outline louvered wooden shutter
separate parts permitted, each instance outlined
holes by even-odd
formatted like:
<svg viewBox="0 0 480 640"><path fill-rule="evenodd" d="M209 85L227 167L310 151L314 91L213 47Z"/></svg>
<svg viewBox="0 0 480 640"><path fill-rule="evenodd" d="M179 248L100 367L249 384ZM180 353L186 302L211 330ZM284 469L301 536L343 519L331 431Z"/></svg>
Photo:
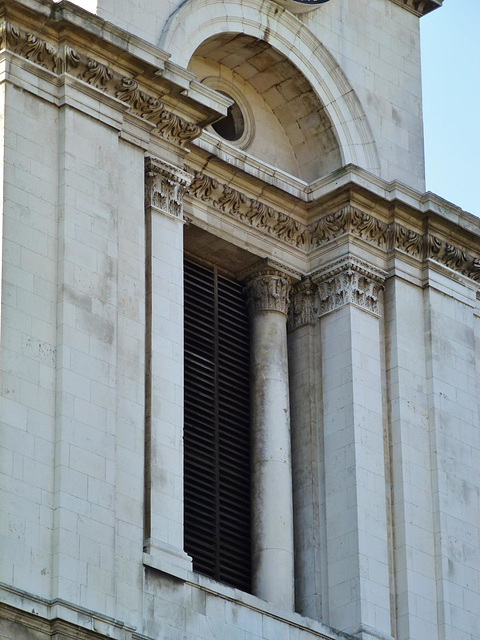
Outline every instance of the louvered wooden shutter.
<svg viewBox="0 0 480 640"><path fill-rule="evenodd" d="M219 275L215 269L185 259L184 271L185 301L185 375L184 462L185 549L193 557L194 570L246 591L250 591L251 583L250 510L250 434L249 411L249 322L242 287L239 283Z"/></svg>

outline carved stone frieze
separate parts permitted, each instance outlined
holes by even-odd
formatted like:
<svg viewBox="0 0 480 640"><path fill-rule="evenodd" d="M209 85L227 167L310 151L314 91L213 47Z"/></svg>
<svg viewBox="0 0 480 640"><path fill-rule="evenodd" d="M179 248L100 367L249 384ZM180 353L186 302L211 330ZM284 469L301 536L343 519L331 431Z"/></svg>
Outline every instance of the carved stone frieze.
<svg viewBox="0 0 480 640"><path fill-rule="evenodd" d="M54 73L59 73L61 70L61 64L56 47L40 38L36 35L23 30L9 23L2 24L1 43L1 48L5 48L27 60L44 68Z"/></svg>
<svg viewBox="0 0 480 640"><path fill-rule="evenodd" d="M230 186L199 172L194 172L194 178L189 190L190 195L211 205L223 212L248 224L253 227L258 228L274 236L278 239L301 248L306 248L306 231L307 227L286 214L278 211L266 204L249 197Z"/></svg>
<svg viewBox="0 0 480 640"><path fill-rule="evenodd" d="M168 163L150 156L145 159L145 208L152 207L166 214L183 221L183 198L186 190L190 184L191 176L186 172Z"/></svg>
<svg viewBox="0 0 480 640"><path fill-rule="evenodd" d="M461 249L428 233L425 238L426 252L426 257L434 260L457 272L470 278L477 282L480 282L480 258L471 256Z"/></svg>
<svg viewBox="0 0 480 640"><path fill-rule="evenodd" d="M372 242L383 248L387 248L391 242L392 231L389 225L377 219L371 215L356 208L350 205L339 209L339 210L320 219L308 226L309 242L311 249L319 246L345 233L351 233L367 241Z"/></svg>
<svg viewBox="0 0 480 640"><path fill-rule="evenodd" d="M379 299L386 273L356 258L348 257L337 261L312 274L312 280L318 286L319 310L319 316L324 315L341 307L352 304L376 315L380 315Z"/></svg>
<svg viewBox="0 0 480 640"><path fill-rule="evenodd" d="M111 67L68 46L57 46L42 39L38 36L23 30L9 23L3 23L0 28L0 46L56 74L68 73L89 85L127 104L132 113L154 124L154 133L178 145L183 146L201 134L201 127L168 110L160 97L151 95L140 89L137 81L116 71Z"/></svg>
<svg viewBox="0 0 480 640"><path fill-rule="evenodd" d="M236 189L200 172L194 172L194 177L189 191L190 195L218 209L223 212L271 235L282 241L308 252L325 244L345 234L350 234L386 251L396 249L422 261L426 258L431 258L460 273L476 281L480 281L480 258L468 255L462 250L434 236L421 234L396 222L389 224L351 205L346 206L321 218L307 226L287 215L259 201L250 198Z"/></svg>
<svg viewBox="0 0 480 640"><path fill-rule="evenodd" d="M131 111L136 115L153 123L155 127L155 133L178 144L183 145L200 135L201 129L196 125L167 110L163 101L156 97L151 95L140 89L138 82L131 78L117 73L111 68L70 48L67 48L65 58L67 72L72 73L82 81L110 94L129 105Z"/></svg>
<svg viewBox="0 0 480 640"><path fill-rule="evenodd" d="M66 71L75 74L77 78L109 94L128 105L132 113L154 124L154 133L181 146L183 146L201 134L201 128L166 109L164 102L158 97L151 95L140 89L138 82L127 76L122 75L111 68L68 47L66 51L65 61Z"/></svg>
<svg viewBox="0 0 480 640"><path fill-rule="evenodd" d="M316 286L309 277L300 282L293 286L291 294L291 303L288 316L288 326L291 331L308 324L314 325L315 321L315 317L317 310L315 304L315 296Z"/></svg>

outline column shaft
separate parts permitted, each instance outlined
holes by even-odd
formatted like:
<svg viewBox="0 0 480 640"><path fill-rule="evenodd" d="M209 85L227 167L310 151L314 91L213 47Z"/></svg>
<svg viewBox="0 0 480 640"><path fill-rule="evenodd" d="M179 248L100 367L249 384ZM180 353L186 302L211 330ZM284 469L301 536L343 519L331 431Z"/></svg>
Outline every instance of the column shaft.
<svg viewBox="0 0 480 640"><path fill-rule="evenodd" d="M249 284L251 316L252 384L252 495L253 559L254 569L253 584L256 595L279 606L294 609L294 562L290 422L286 320L286 311L289 287L286 280L278 276L256 278Z"/></svg>

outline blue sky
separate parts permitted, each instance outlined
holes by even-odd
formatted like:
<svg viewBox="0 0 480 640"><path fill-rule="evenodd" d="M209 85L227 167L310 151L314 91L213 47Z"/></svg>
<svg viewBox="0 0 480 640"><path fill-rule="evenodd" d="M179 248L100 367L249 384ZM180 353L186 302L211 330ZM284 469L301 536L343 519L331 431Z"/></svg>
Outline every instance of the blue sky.
<svg viewBox="0 0 480 640"><path fill-rule="evenodd" d="M468 211L480 217L480 200L478 196L480 177L480 0L444 0L444 6L421 19L423 96L427 185L428 189Z"/></svg>

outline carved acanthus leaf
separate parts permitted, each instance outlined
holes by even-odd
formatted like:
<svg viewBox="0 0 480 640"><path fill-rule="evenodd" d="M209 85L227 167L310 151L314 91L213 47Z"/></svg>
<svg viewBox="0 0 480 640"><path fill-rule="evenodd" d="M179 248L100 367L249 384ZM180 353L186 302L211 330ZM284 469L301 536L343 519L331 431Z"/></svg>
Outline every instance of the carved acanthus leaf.
<svg viewBox="0 0 480 640"><path fill-rule="evenodd" d="M216 206L221 210L237 217L240 212L240 208L247 203L248 199L247 196L227 185L224 185L222 194L216 202Z"/></svg>
<svg viewBox="0 0 480 640"><path fill-rule="evenodd" d="M3 37L5 46L9 48L14 53L54 73L60 72L60 61L58 56L56 47L40 38L36 35L25 31L11 24L6 24Z"/></svg>
<svg viewBox="0 0 480 640"><path fill-rule="evenodd" d="M87 58L86 67L83 72L77 76L88 84L106 92L109 87L109 82L113 80L114 76L114 71L109 67L91 58Z"/></svg>
<svg viewBox="0 0 480 640"><path fill-rule="evenodd" d="M213 194L220 184L214 179L206 175L199 172L194 172L194 178L189 189L189 193L193 196L205 202L209 203L214 201Z"/></svg>
<svg viewBox="0 0 480 640"><path fill-rule="evenodd" d="M350 213L350 230L356 235L370 242L374 242L379 246L383 248L388 246L390 242L391 230L389 225L377 219L371 215L356 208L352 207Z"/></svg>
<svg viewBox="0 0 480 640"><path fill-rule="evenodd" d="M158 118L164 109L164 103L160 100L140 90L137 82L130 78L123 76L115 86L115 97L120 100L128 104L134 112L142 118L156 122Z"/></svg>
<svg viewBox="0 0 480 640"><path fill-rule="evenodd" d="M376 315L380 314L379 301L386 273L367 264L356 258L350 257L328 265L318 272L312 275L312 280L318 285L319 305L319 315L323 315L348 304L352 304Z"/></svg>
<svg viewBox="0 0 480 640"><path fill-rule="evenodd" d="M183 197L190 183L191 177L188 173L168 163L157 158L147 157L145 160L145 208L153 207L157 210L181 220L183 220Z"/></svg>
<svg viewBox="0 0 480 640"><path fill-rule="evenodd" d="M254 277L246 283L246 288L249 312L252 314L264 311L277 311L287 315L290 301L290 295L291 285L288 278L280 273L275 274L267 274Z"/></svg>
<svg viewBox="0 0 480 640"><path fill-rule="evenodd" d="M410 255L420 258L423 256L424 250L424 240L422 235L399 224L395 223L393 229L394 243L394 247L401 250Z"/></svg>
<svg viewBox="0 0 480 640"><path fill-rule="evenodd" d="M177 115L164 109L159 112L159 114L155 131L166 139L174 141L181 146L183 146L197 137L201 135L202 129L198 126L189 122Z"/></svg>
<svg viewBox="0 0 480 640"><path fill-rule="evenodd" d="M291 301L288 318L288 326L291 331L307 324L315 324L315 316L317 309L315 306L315 291L316 287L312 282L310 278L306 278L292 288Z"/></svg>
<svg viewBox="0 0 480 640"><path fill-rule="evenodd" d="M320 219L311 225L308 230L310 237L311 246L314 247L319 246L340 235L347 231L350 219L350 207L348 206L339 210Z"/></svg>

